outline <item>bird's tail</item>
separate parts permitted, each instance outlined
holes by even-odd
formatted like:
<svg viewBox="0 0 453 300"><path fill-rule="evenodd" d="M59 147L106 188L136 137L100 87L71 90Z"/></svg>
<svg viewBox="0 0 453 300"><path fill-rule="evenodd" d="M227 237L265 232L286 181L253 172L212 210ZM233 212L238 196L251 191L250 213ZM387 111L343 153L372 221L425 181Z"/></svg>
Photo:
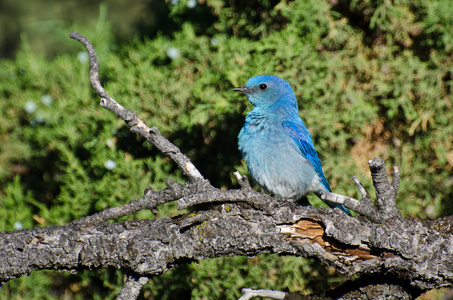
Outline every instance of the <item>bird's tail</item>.
<svg viewBox="0 0 453 300"><path fill-rule="evenodd" d="M325 202L331 207L335 208L339 208L344 211L347 215L351 216L350 212L341 204L337 204L327 201Z"/></svg>

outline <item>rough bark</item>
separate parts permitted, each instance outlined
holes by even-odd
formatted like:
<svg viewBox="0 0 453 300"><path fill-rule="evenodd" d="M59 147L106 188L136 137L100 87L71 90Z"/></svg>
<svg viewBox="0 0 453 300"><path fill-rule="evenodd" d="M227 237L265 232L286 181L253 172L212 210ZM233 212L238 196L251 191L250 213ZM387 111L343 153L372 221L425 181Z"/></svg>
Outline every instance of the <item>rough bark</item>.
<svg viewBox="0 0 453 300"><path fill-rule="evenodd" d="M43 269L75 272L84 268L120 268L130 271L118 299L135 299L149 276L161 274L180 264L221 256L247 255L252 256L263 253L275 253L316 258L346 275L362 275L361 279L346 284L327 295L328 298L355 299L371 299L387 297L391 299L409 299L428 289L451 286L453 281L453 217L423 222L417 219L402 217L395 206L400 174L394 167L394 179L390 182L382 160L376 159L370 162L370 169L376 191L376 206L362 186L355 180L363 197L360 201L336 194L326 193L322 196L332 202L341 203L360 214L354 218L337 209L294 206L291 202L279 201L251 189L246 178L237 175L241 189L223 191L212 186L202 176L186 156L160 134L157 128L150 128L133 113L116 103L103 89L98 81L96 57L93 48L85 38L76 33L70 33L72 37L84 43L90 55L91 67L90 82L101 97L101 105L112 111L128 124L133 132L141 135L176 162L189 180L183 185L167 180L168 188L162 191L146 190L144 196L120 207L108 209L97 214L77 220L66 226L55 226L0 233L0 281L4 282ZM176 199L180 208L206 203L211 203L205 210L172 218L114 223L105 222L144 209L154 209L159 205ZM286 299L296 299L298 295L286 293Z"/></svg>

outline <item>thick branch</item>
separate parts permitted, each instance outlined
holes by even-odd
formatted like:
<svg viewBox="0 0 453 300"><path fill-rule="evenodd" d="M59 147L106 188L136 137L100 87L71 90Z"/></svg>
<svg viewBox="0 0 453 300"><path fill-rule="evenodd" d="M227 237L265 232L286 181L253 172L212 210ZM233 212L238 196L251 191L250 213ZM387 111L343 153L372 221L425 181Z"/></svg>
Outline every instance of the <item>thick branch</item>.
<svg viewBox="0 0 453 300"><path fill-rule="evenodd" d="M453 281L453 234L431 229L417 220L399 218L380 224L366 219L350 218L340 211L324 208L304 207L278 206L271 215L252 208L234 204L222 204L210 210L175 218L169 218L113 224L106 223L87 226L55 226L4 233L0 233L0 280L4 281L21 276L40 269L69 270L75 271L81 268L93 268L110 267L130 269L134 272L143 276L160 274L180 263L222 256L245 255L256 255L262 253L279 253L315 257L348 275L384 273L399 277L417 288L426 289L451 285ZM251 197L245 190L245 197Z"/></svg>

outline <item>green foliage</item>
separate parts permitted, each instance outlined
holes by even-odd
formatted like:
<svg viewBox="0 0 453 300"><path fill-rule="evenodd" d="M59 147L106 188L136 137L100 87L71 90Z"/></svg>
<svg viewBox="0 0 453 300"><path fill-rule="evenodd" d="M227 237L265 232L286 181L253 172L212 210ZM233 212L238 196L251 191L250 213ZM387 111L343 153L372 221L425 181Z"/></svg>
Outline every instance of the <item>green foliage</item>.
<svg viewBox="0 0 453 300"><path fill-rule="evenodd" d="M232 87L245 84L248 78L260 74L274 74L290 81L299 100L300 113L312 133L326 176L335 192L358 197L358 192L349 178L356 175L372 194L367 161L377 156L385 159L388 169L395 163L402 171L398 205L403 214L429 218L452 214L453 178L453 125L451 95L453 81L451 59L453 48L453 9L448 0L418 1L339 1L333 6L327 1L254 1L250 2L210 0L191 9L186 1L165 5L166 14L159 16L163 23L173 25L155 29L155 37L138 36L127 45L116 45L111 27L105 20L108 13L104 5L95 29L76 27L93 42L99 58L102 82L111 96L136 113L151 126L156 126L185 153L214 185L224 188L234 187L232 172L236 169L247 173L237 148L237 135L251 106L244 96L230 91ZM63 224L106 208L120 205L140 196L148 185L156 189L164 188L165 178L185 182L175 165L133 134L112 114L100 108L88 81L88 67L82 46L73 40L73 48L81 51L48 59L33 53L25 35L21 50L14 61L0 60L0 227L1 231L55 224ZM286 289L303 293L324 291L341 279L310 260L264 255L256 258L221 258L183 266L152 280L142 296L149 299L235 299L242 287ZM113 298L121 286L122 271L98 270L63 276L50 272L35 272L31 276L11 281L0 290L0 298L57 298L64 294L77 298ZM159 208L161 216L179 214L173 203ZM129 218L153 218L148 212L141 212ZM324 285L316 284L321 277Z"/></svg>
<svg viewBox="0 0 453 300"><path fill-rule="evenodd" d="M161 276L155 277L144 288L144 295L154 296L158 299L237 299L241 296L239 287L248 287L256 289L265 289L288 290L305 294L315 293L320 295L330 288L338 286L341 280L333 269L328 269L311 259L304 259L297 257L290 257L274 255L260 255L253 258L249 258L241 256L235 257L224 257L206 260L188 265L181 266ZM328 280L324 279L329 276Z"/></svg>

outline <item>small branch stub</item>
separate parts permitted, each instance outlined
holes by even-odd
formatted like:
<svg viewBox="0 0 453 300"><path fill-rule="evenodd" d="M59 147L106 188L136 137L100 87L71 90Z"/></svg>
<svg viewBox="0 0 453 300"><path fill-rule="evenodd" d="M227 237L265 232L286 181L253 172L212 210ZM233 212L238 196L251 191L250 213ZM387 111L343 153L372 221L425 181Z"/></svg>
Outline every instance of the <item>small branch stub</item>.
<svg viewBox="0 0 453 300"><path fill-rule="evenodd" d="M394 166L394 176L391 184L389 181L386 169L383 160L376 158L374 160L370 160L369 163L374 185L376 189L377 205L373 203L369 194L355 176L352 178L359 190L362 197L360 201L346 196L329 192L321 192L320 195L322 200L326 200L338 204L342 204L347 208L352 210L375 221L381 221L397 217L398 218L402 218L397 208L395 200L398 194L398 190L400 175L398 168Z"/></svg>
<svg viewBox="0 0 453 300"><path fill-rule="evenodd" d="M238 299L241 300L249 300L255 297L260 297L281 300L285 299L285 297L287 293L279 291L271 290L265 290L263 289L255 290L247 288L243 288L242 291L243 296Z"/></svg>

